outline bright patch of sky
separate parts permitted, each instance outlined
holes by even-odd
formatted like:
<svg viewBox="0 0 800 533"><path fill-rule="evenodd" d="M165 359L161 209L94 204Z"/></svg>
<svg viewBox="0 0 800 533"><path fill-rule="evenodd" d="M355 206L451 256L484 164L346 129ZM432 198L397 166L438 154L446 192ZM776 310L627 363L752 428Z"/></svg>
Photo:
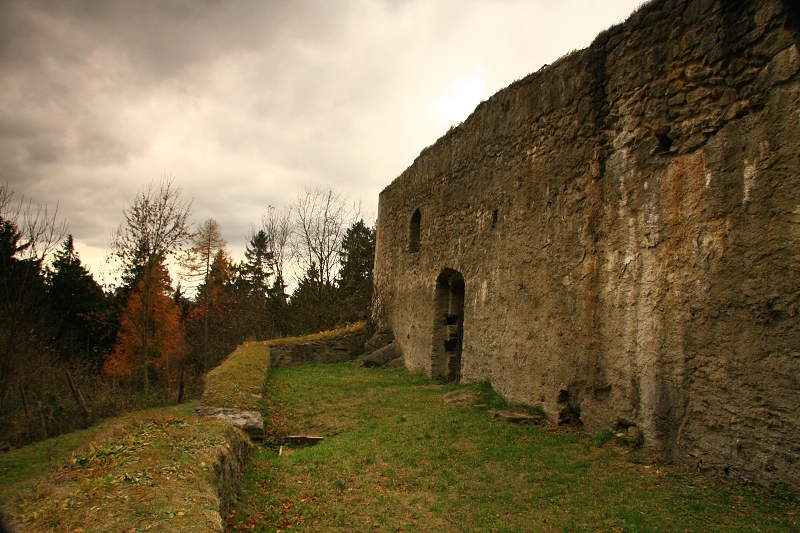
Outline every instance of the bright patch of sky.
<svg viewBox="0 0 800 533"><path fill-rule="evenodd" d="M435 126L440 129L446 129L450 126L463 122L472 112L478 104L490 95L486 94L487 85L480 72L459 79L451 83L440 96L436 97L430 104Z"/></svg>
<svg viewBox="0 0 800 533"><path fill-rule="evenodd" d="M246 235L271 205L280 207L291 203L300 187L335 184L345 194L360 200L368 220L377 213L378 193L411 164L420 151L467 117L481 100L572 50L588 46L600 31L627 18L641 0L291 0L216 2L176 0L104 0L100 2L55 2L47 0L4 0L0 6L0 174L17 194L59 209L70 225L78 252L95 275L102 274L109 234L122 222L122 210L141 188L165 173L174 175L185 196L194 199L194 222L217 219L235 260L242 260Z"/></svg>

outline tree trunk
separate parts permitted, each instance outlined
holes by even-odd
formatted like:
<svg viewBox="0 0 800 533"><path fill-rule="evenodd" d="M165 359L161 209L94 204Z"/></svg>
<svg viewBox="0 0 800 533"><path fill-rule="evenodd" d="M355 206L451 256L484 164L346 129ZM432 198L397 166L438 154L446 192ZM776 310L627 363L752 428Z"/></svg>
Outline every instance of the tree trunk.
<svg viewBox="0 0 800 533"><path fill-rule="evenodd" d="M28 438L32 440L31 426L29 410L27 400L24 389L23 384L19 384L19 389L21 397L23 402L23 406L26 419L26 427Z"/></svg>
<svg viewBox="0 0 800 533"><path fill-rule="evenodd" d="M46 423L42 405L41 401L37 401L38 411L39 409L40 418L42 427L43 439L47 439L48 435L47 434Z"/></svg>
<svg viewBox="0 0 800 533"><path fill-rule="evenodd" d="M69 371L66 371L66 375L73 397L81 411L83 415L85 423L88 423L91 413L87 406L85 401L79 389L75 385Z"/></svg>
<svg viewBox="0 0 800 533"><path fill-rule="evenodd" d="M178 399L177 403L179 404L183 403L184 389L184 372L182 368L180 375L179 388Z"/></svg>

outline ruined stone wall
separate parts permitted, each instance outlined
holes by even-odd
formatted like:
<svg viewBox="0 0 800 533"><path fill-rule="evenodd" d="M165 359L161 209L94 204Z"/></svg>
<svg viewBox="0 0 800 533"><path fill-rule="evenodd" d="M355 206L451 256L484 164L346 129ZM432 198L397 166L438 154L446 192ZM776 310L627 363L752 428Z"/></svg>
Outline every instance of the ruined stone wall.
<svg viewBox="0 0 800 533"><path fill-rule="evenodd" d="M274 343L270 349L270 368L277 368L291 366L299 366L312 363L338 363L352 360L362 353L366 335L364 327L357 327L338 335L306 342L292 342L284 344Z"/></svg>
<svg viewBox="0 0 800 533"><path fill-rule="evenodd" d="M800 182L800 41L796 3L776 0L656 0L641 8L624 23L600 34L590 48L575 53L507 87L479 106L465 123L451 130L380 194L375 277L387 323L393 327L408 368L432 374L447 374L441 343L459 330L461 381L488 381L509 401L541 405L552 422L580 420L590 432L638 425L650 446L684 462L768 485L780 482L800 491ZM464 298L458 324L449 303ZM459 279L462 292L453 297L452 279Z"/></svg>

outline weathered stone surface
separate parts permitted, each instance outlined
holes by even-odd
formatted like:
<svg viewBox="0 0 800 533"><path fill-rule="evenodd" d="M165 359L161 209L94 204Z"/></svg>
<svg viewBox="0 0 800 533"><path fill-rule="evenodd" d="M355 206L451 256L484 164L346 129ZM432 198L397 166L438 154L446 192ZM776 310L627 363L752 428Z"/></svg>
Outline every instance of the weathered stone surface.
<svg viewBox="0 0 800 533"><path fill-rule="evenodd" d="M402 357L397 357L385 365L389 368L403 368L404 366L404 361Z"/></svg>
<svg viewBox="0 0 800 533"><path fill-rule="evenodd" d="M216 513L206 517L214 517L214 523L224 524L221 517L228 517L237 497L248 453L253 446L241 432L237 432L225 448L221 448L218 474L218 501L219 521L218 523ZM225 531L221 526L218 531ZM262 439L263 437L263 425L262 427Z"/></svg>
<svg viewBox="0 0 800 533"><path fill-rule="evenodd" d="M239 428L247 434L252 440L257 441L263 440L264 436L264 427L262 415L255 411L249 411L230 408L223 408L204 405L200 405L195 409L195 413L199 416L210 417L225 421Z"/></svg>
<svg viewBox="0 0 800 533"><path fill-rule="evenodd" d="M506 422L524 425L532 425L539 424L546 421L545 415L538 414L534 414L523 412L513 412L503 410L505 411L499 411L494 415L494 419L498 421Z"/></svg>
<svg viewBox="0 0 800 533"><path fill-rule="evenodd" d="M394 341L394 335L391 326L383 326L377 330L369 340L365 344L363 354L370 354L379 349L390 344Z"/></svg>
<svg viewBox="0 0 800 533"><path fill-rule="evenodd" d="M345 333L335 338L299 344L291 344L272 346L270 350L270 366L273 368L289 366L297 366L310 363L336 363L352 360L362 353L362 347L364 343L364 333L360 330Z"/></svg>
<svg viewBox="0 0 800 533"><path fill-rule="evenodd" d="M442 402L463 407L468 407L473 405L477 399L477 396L475 392L470 390L459 390L448 393L442 396Z"/></svg>
<svg viewBox="0 0 800 533"><path fill-rule="evenodd" d="M384 302L386 324L391 325L408 369L468 382L488 381L510 402L541 406L550 421L579 419L590 433L636 425L647 444L679 461L767 485L779 483L800 491L800 196L800 64L797 2L782 1L656 0L646 3L629 21L601 33L591 46L515 83L479 105L468 119L422 152L410 167L381 193L377 228L376 287Z"/></svg>
<svg viewBox="0 0 800 533"><path fill-rule="evenodd" d="M630 445L635 447L640 445L643 443L644 439L642 432L635 426L630 426L625 435L626 442Z"/></svg>
<svg viewBox="0 0 800 533"><path fill-rule="evenodd" d="M386 346L373 352L362 360L365 367L374 367L385 366L390 362L402 356L399 346L394 342Z"/></svg>

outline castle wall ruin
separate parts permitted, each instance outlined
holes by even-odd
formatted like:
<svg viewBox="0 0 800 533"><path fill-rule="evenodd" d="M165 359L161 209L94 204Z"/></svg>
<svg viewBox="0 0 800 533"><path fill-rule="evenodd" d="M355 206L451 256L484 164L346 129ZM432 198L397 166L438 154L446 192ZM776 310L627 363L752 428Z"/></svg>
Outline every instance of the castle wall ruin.
<svg viewBox="0 0 800 533"><path fill-rule="evenodd" d="M489 381L508 401L541 406L552 423L581 422L589 433L638 426L649 446L679 461L770 486L780 483L800 491L800 76L800 12L790 0L655 0L643 6L625 22L600 34L591 45L511 85L478 106L471 116L421 153L411 166L380 194L375 279L387 323L392 327L409 369L464 382Z"/></svg>

